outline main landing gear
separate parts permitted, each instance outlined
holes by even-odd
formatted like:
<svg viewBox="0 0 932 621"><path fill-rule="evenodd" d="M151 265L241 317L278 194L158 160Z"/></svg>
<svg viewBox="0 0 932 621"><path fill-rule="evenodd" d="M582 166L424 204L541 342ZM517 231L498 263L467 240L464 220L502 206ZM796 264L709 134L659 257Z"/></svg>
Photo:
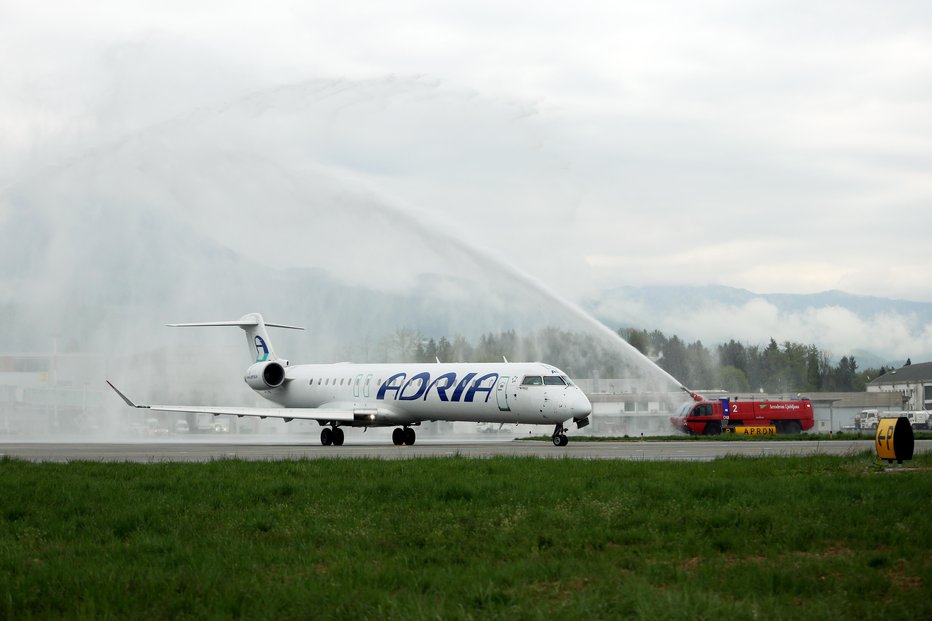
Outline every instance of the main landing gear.
<svg viewBox="0 0 932 621"><path fill-rule="evenodd" d="M416 438L416 434L414 429L409 427L395 428L392 434L393 443L397 446L406 445L410 446L415 444Z"/></svg>
<svg viewBox="0 0 932 621"><path fill-rule="evenodd" d="M568 429L563 427L561 423L556 423L554 431L552 435L552 441L554 446L561 447L568 445L568 439L565 433Z"/></svg>
<svg viewBox="0 0 932 621"><path fill-rule="evenodd" d="M320 437L322 445L327 446L333 445L340 446L344 444L344 433L341 427L334 426L333 428L324 427L321 432Z"/></svg>

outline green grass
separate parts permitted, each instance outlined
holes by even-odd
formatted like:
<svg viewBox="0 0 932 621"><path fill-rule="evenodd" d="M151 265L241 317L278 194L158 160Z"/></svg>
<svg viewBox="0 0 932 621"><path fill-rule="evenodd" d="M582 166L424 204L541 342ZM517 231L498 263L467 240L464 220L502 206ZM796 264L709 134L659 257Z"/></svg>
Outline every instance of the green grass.
<svg viewBox="0 0 932 621"><path fill-rule="evenodd" d="M728 458L706 463L680 463L515 459L324 460L268 462L217 461L205 464L39 464L0 459L0 618L277 619L449 619L670 619L932 619L932 456L922 455L902 466L889 468L867 453L860 456L750 459Z"/></svg>

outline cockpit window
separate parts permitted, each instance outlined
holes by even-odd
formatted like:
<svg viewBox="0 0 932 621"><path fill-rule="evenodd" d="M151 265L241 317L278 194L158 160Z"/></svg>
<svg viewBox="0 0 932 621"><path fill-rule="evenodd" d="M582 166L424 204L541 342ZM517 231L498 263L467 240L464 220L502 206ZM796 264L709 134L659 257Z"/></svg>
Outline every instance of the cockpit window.
<svg viewBox="0 0 932 621"><path fill-rule="evenodd" d="M572 381L571 379L566 376L560 376L565 382L566 384L570 386L574 386L575 385Z"/></svg>
<svg viewBox="0 0 932 621"><path fill-rule="evenodd" d="M543 381L544 385L566 385L566 382L559 376L544 376Z"/></svg>
<svg viewBox="0 0 932 621"><path fill-rule="evenodd" d="M525 376L521 384L525 386L532 385L542 385L542 376Z"/></svg>

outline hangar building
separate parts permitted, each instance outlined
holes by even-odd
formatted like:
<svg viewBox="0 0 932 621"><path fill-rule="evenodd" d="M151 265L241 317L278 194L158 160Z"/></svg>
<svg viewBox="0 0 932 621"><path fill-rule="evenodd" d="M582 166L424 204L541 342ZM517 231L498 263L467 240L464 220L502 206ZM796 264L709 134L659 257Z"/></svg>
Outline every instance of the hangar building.
<svg viewBox="0 0 932 621"><path fill-rule="evenodd" d="M868 393L898 393L903 397L904 403L903 409L912 411L921 410L932 410L932 361L905 366L880 376L868 383L867 388Z"/></svg>

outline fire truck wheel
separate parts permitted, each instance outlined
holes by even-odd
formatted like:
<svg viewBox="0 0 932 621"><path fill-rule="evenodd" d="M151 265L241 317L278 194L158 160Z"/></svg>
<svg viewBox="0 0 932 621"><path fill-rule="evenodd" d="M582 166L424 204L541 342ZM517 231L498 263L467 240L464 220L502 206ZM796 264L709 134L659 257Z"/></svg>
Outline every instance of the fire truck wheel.
<svg viewBox="0 0 932 621"><path fill-rule="evenodd" d="M801 425L796 421L788 421L784 427L784 432L787 434L797 434L801 433Z"/></svg>
<svg viewBox="0 0 932 621"><path fill-rule="evenodd" d="M717 435L721 435L721 424L718 422L709 422L706 426L704 430L704 435L710 436Z"/></svg>

